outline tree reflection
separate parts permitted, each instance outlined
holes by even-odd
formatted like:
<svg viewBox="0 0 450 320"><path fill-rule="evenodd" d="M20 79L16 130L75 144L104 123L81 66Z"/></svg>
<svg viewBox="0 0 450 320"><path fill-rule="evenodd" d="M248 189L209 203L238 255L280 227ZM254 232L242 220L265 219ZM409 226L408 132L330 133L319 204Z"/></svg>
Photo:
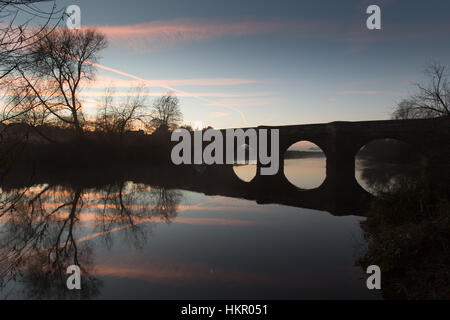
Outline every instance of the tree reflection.
<svg viewBox="0 0 450 320"><path fill-rule="evenodd" d="M93 263L94 247L89 239L99 237L109 247L113 244L111 235L114 231L123 230L122 234L136 247L142 247L147 240L149 232L143 228L144 222L151 222L157 219L167 222L171 221L176 217L178 205L181 199L181 192L159 188L151 188L145 185L122 182L97 189L43 185L6 192L2 192L2 211L0 215L0 289L20 286L15 291L27 298L42 299L54 298L58 299L77 298L88 299L99 294L102 283L96 277ZM69 265L79 265L81 272L82 290L69 291L66 286L67 275L66 270ZM86 236L89 229L94 231Z"/></svg>
<svg viewBox="0 0 450 320"><path fill-rule="evenodd" d="M419 153L409 145L400 141L392 139L381 139L372 141L363 147L357 154L357 161L358 165L361 169L361 178L370 190L376 193L382 191L392 191L396 189L407 181L416 179L418 175L423 174L423 159Z"/></svg>
<svg viewBox="0 0 450 320"><path fill-rule="evenodd" d="M143 224L159 219L169 223L176 217L177 213L178 205L182 198L180 192L160 187L150 187L144 184L139 184L120 182L94 192L99 196L97 203L101 205L101 209L97 214L95 220L99 222L97 231L100 232L102 238L109 247L112 245L111 230L122 229L122 233L128 242L132 242L134 247L142 247L146 242L148 236L151 232L151 224Z"/></svg>
<svg viewBox="0 0 450 320"><path fill-rule="evenodd" d="M411 180L419 174L422 168L418 165L404 164L404 165L384 163L373 161L361 161L362 166L361 173L361 178L370 190L379 191L383 190L384 191L396 189L406 181Z"/></svg>
<svg viewBox="0 0 450 320"><path fill-rule="evenodd" d="M17 202L13 203L10 209L4 215L0 243L2 248L1 257L1 280L3 285L12 280L20 280L26 297L41 299L55 298L59 299L76 297L87 298L97 294L101 283L92 276L92 251L88 243L78 244L76 240L76 232L79 222L79 216L84 204L81 189L68 190L61 187L44 186L29 188ZM82 284L83 290L79 292L69 291L66 287L66 270L68 266L73 264L78 265L82 273Z"/></svg>

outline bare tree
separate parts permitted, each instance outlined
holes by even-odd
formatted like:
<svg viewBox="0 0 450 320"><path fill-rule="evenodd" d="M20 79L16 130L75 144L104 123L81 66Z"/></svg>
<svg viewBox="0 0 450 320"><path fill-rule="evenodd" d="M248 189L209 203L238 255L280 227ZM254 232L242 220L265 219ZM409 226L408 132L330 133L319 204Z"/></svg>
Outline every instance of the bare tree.
<svg viewBox="0 0 450 320"><path fill-rule="evenodd" d="M76 30L61 28L53 31L26 49L26 53L13 74L8 79L10 89L14 94L9 102L10 108L7 113L9 120L20 115L25 116L41 108L40 113L47 120L52 120L74 128L78 137L83 135L84 116L81 103L78 97L83 82L93 80L95 75L95 63L99 58L99 52L107 46L105 36L94 29L86 29Z"/></svg>
<svg viewBox="0 0 450 320"><path fill-rule="evenodd" d="M65 15L62 9L58 9L54 1L50 0L0 0L0 80L2 82L14 72L21 61L26 48L43 38L47 34L53 31ZM14 149L7 148L8 151L0 150L0 159L2 171L3 173L5 168L5 163L12 163L15 154L21 149L22 139L15 139L16 141ZM8 131L9 127L3 125L7 119L4 113L0 119L1 128L0 131L0 139L3 143L11 137ZM2 95L0 99L5 100L4 97L10 94L2 85L1 90ZM34 114L32 118L31 122L38 122L36 118L37 114ZM21 137L25 138L29 136L25 132ZM24 119L24 114L21 113L17 115ZM14 135L17 138L20 136Z"/></svg>
<svg viewBox="0 0 450 320"><path fill-rule="evenodd" d="M64 18L64 13L62 9L58 9L54 1L50 0L0 0L0 80L8 75L17 67L18 62L17 58L23 53L23 49L42 38L54 28ZM41 25L39 27L30 27L31 22Z"/></svg>
<svg viewBox="0 0 450 320"><path fill-rule="evenodd" d="M152 129L165 128L170 129L174 129L181 123L183 115L180 109L178 96L170 92L165 95L161 97L154 101L152 108L152 118L149 125Z"/></svg>
<svg viewBox="0 0 450 320"><path fill-rule="evenodd" d="M114 102L114 92L109 89L106 90L106 93L95 121L95 126L96 130L109 134L116 134L122 137L126 131L133 129L138 122L144 123L147 116L145 112L146 105L145 104L146 100L143 94L144 87L142 86L136 88L134 92L123 101L119 102Z"/></svg>
<svg viewBox="0 0 450 320"><path fill-rule="evenodd" d="M428 118L450 116L450 85L447 71L445 66L437 63L434 63L426 68L425 73L429 78L429 82L424 85L417 82L418 93L406 99L403 99L397 106L393 114L394 119Z"/></svg>

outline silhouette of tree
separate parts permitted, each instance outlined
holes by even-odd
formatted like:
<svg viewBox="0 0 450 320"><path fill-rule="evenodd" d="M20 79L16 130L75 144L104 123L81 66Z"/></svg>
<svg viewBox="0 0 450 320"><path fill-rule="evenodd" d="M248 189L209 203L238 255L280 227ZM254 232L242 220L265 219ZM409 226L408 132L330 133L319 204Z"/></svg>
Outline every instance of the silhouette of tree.
<svg viewBox="0 0 450 320"><path fill-rule="evenodd" d="M17 69L18 65L22 62L29 46L35 43L44 37L53 30L64 17L62 10L58 9L54 1L30 0L0 0L0 81L5 82L3 88L2 93L7 92L8 77L12 76ZM0 119L0 140L2 143L2 147L0 151L0 179L2 179L10 167L17 155L21 150L25 140L29 135L25 132L24 134L16 135L16 141L12 143L9 140L5 148L5 136L10 137L12 136L7 132L8 126L2 124L8 119L7 113L3 113ZM35 27L31 26L32 22L35 25L39 24L42 27Z"/></svg>
<svg viewBox="0 0 450 320"><path fill-rule="evenodd" d="M425 75L429 77L429 81L426 85L417 83L418 93L406 99L403 99L397 106L393 114L393 119L403 119L428 118L450 116L450 85L447 70L445 66L437 63L434 63L425 68Z"/></svg>
<svg viewBox="0 0 450 320"><path fill-rule="evenodd" d="M137 122L144 122L148 115L144 112L146 107L145 102L145 97L142 95L143 91L143 86L137 88L132 97L127 97L126 101L115 103L114 98L114 93L109 88L106 92L104 100L102 102L101 107L96 117L95 124L96 130L108 134L116 134L122 137L125 132L133 129Z"/></svg>
<svg viewBox="0 0 450 320"><path fill-rule="evenodd" d="M172 130L176 128L182 120L183 115L180 109L178 97L170 92L154 101L152 108L152 118L149 124L150 129L156 130L157 129L163 128Z"/></svg>
<svg viewBox="0 0 450 320"><path fill-rule="evenodd" d="M37 118L40 123L51 121L74 128L78 137L83 135L84 116L81 103L78 97L83 81L93 80L95 73L94 63L98 60L100 51L106 47L107 43L104 35L91 28L78 30L63 28L49 33L43 38L26 48L24 57L17 66L11 81L9 81L9 88L14 94L9 102L10 109L8 110L9 118Z"/></svg>

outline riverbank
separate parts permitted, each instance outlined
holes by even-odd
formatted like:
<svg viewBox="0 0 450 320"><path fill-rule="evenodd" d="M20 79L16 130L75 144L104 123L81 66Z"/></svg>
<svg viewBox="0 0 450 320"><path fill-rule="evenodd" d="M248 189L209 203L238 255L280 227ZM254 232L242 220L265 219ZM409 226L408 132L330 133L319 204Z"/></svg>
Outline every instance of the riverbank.
<svg viewBox="0 0 450 320"><path fill-rule="evenodd" d="M378 265L382 271L382 291L384 299L450 299L450 188L448 188L448 170L441 166L441 181L429 180L433 175L429 174L428 179L418 180L406 179L390 190L379 191L368 212L368 218L361 223L368 246L367 251L355 262L365 270L370 265Z"/></svg>

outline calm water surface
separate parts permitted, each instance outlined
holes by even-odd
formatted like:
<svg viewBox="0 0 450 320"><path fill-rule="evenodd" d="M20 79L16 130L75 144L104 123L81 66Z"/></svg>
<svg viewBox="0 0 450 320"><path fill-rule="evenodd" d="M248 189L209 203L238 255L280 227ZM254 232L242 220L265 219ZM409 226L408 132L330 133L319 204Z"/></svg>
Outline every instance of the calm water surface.
<svg viewBox="0 0 450 320"><path fill-rule="evenodd" d="M99 189L80 189L58 186L38 185L25 192L24 201L18 201L14 212L7 213L0 219L1 231L0 271L2 279L1 298L82 298L105 299L113 298L138 299L219 299L223 298L270 299L347 299L351 298L380 299L380 294L366 288L366 276L361 269L354 265L354 261L366 246L359 224L364 218L356 216L337 217L325 212L279 205L260 205L255 202L219 196L211 196L183 190L171 190L127 182L119 186L110 186ZM67 294L67 289L56 284L66 279L65 268L75 259L82 268L84 295ZM320 173L324 162L319 159L308 159L308 168L296 172L308 172L306 183L313 185L324 179ZM3 194L4 199L15 196L10 192ZM295 172L294 164L290 164L290 171Z"/></svg>

